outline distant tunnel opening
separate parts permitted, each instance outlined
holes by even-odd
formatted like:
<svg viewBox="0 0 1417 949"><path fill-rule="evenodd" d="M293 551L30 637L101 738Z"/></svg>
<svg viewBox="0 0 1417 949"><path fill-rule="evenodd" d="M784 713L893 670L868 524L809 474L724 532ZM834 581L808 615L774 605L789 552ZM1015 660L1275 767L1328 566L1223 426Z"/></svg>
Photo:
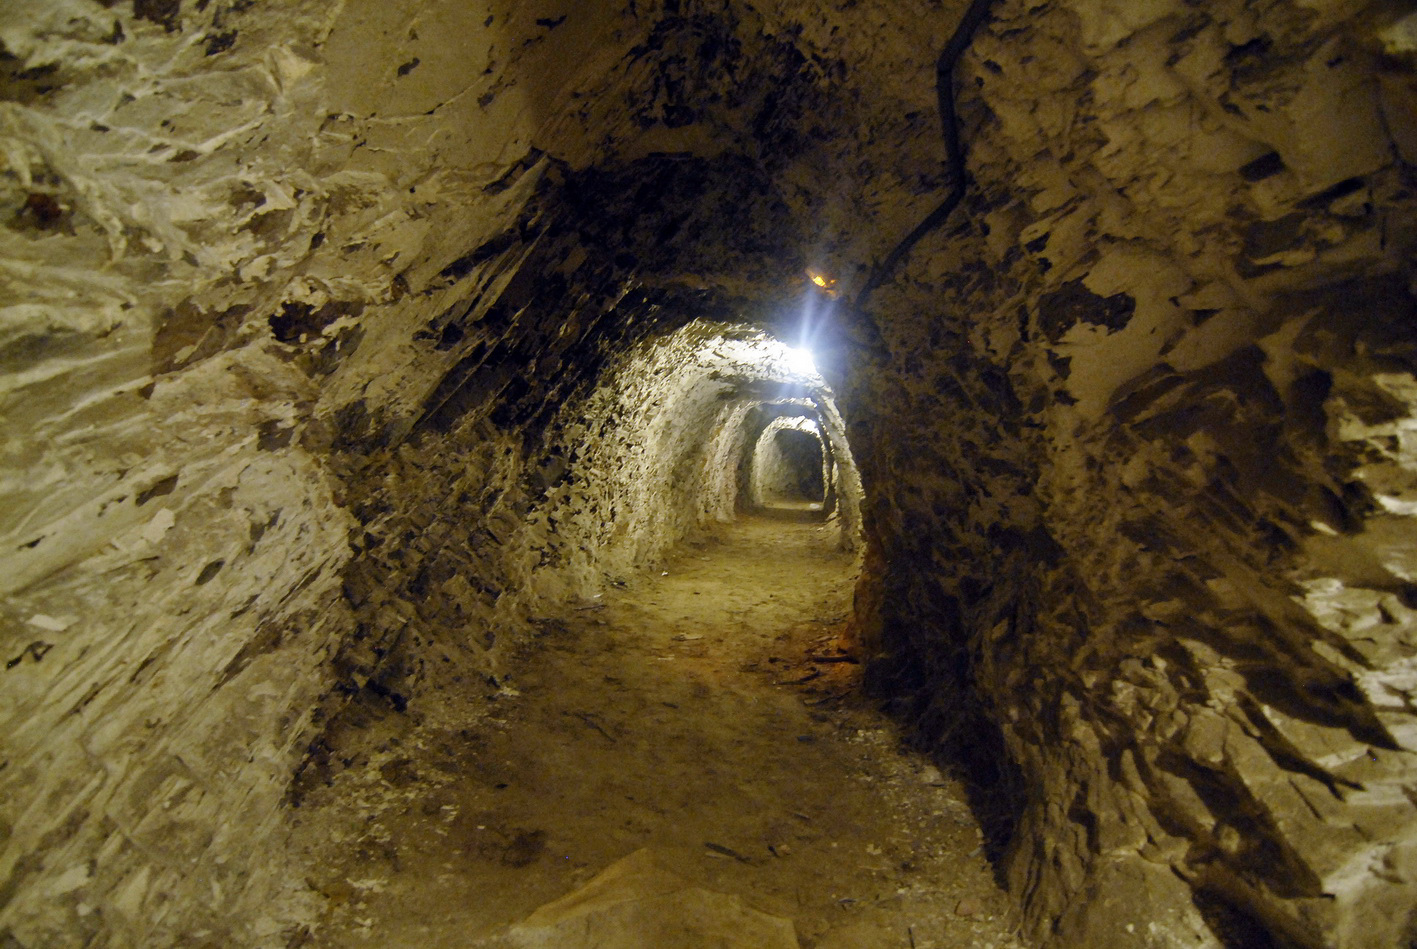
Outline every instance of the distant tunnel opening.
<svg viewBox="0 0 1417 949"><path fill-rule="evenodd" d="M802 429L785 427L761 436L754 453L754 466L760 482L757 501L764 506L809 505L819 509L825 499L825 483L823 473L824 457L820 438Z"/></svg>
<svg viewBox="0 0 1417 949"><path fill-rule="evenodd" d="M652 565L692 532L745 515L795 511L828 523L843 550L859 549L861 487L833 392L818 371L795 350L761 330L745 325L695 320L680 328L631 347L612 360L585 397L570 401L549 433L546 454L557 462L548 469L555 477L534 520L548 526L544 563L566 565L573 584L590 591L605 574L617 576Z"/></svg>
<svg viewBox="0 0 1417 949"><path fill-rule="evenodd" d="M744 457L740 476L742 509L751 513L778 515L790 514L807 515L823 520L833 513L835 497L832 450L823 437L815 414L777 416L763 424L750 452Z"/></svg>

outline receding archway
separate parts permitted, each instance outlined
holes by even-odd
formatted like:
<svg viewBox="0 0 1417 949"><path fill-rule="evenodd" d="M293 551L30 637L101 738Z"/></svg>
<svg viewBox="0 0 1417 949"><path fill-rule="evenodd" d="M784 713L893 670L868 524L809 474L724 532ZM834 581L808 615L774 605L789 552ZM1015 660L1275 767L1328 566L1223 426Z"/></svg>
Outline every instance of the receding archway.
<svg viewBox="0 0 1417 949"><path fill-rule="evenodd" d="M748 464L748 506L754 510L793 510L825 514L830 477L828 464L829 450L824 443L818 422L812 417L801 415L776 418L766 426L756 440Z"/></svg>

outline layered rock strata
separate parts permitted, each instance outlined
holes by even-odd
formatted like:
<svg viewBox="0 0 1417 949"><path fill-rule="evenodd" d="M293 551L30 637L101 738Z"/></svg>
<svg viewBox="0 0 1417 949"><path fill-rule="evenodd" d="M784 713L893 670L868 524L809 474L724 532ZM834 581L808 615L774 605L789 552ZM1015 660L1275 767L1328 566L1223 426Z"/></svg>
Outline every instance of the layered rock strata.
<svg viewBox="0 0 1417 949"><path fill-rule="evenodd" d="M195 938L242 944L280 943L288 915L276 904L286 807L321 770L319 734L350 696L408 707L425 665L457 657L465 678L503 675L497 657L528 631L535 605L580 588L541 562L553 511L557 440L546 432L574 397L589 398L611 358L706 311L733 317L763 271L800 275L800 241L763 161L704 133L755 114L757 135L785 134L812 84L781 94L800 63L792 46L759 34L750 51L728 42L734 26L711 17L559 4L432 3L412 13L375 3L66 3L11 3L1 15L4 324L4 637L7 661L1 928L20 945L165 945ZM706 103L685 80L702 60L782 82L747 82L750 92ZM720 302L704 301L705 279L676 265L684 247L712 246L738 289ZM635 563L673 539L643 507L623 561ZM598 538L561 532L569 564L596 562ZM737 193L737 215L699 201L704 189ZM675 529L695 519L674 508Z"/></svg>
<svg viewBox="0 0 1417 949"><path fill-rule="evenodd" d="M966 201L856 313L842 305L945 190L933 66L963 4L569 3L188 0L15 0L0 13L0 241L4 700L0 928L19 945L284 944L287 911L274 902L286 810L326 766L318 737L348 700L390 703L414 716L429 688L499 687L539 616L654 557L696 523L731 515L748 477L742 463L771 419L814 406L847 543L856 535L859 460L866 564L855 624L878 686L902 715L993 790L981 805L1033 932L1063 945L1401 945L1414 939L1414 536L1413 167L1417 154L1413 25L1396 7L1357 0L996 2L955 76L971 181ZM746 351L765 327L786 341L813 335L825 381L782 373Z"/></svg>
<svg viewBox="0 0 1417 949"><path fill-rule="evenodd" d="M891 355L859 372L845 402L866 484L870 574L859 597L865 634L882 653L878 686L928 733L966 756L989 782L1009 877L1038 933L1062 945L1407 945L1417 934L1417 808L1414 802L1414 619L1411 425L1414 414L1413 175L1405 123L1413 104L1408 31L1361 4L1061 5L999 2L957 77L975 187L948 229L923 240L903 275L873 302Z"/></svg>

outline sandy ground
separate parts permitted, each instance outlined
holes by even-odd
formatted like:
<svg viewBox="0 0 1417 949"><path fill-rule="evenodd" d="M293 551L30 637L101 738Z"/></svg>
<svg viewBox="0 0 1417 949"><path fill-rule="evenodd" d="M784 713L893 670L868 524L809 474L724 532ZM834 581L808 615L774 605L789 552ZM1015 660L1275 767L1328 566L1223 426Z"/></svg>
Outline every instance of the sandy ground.
<svg viewBox="0 0 1417 949"><path fill-rule="evenodd" d="M860 669L837 646L849 605L853 563L835 550L833 527L788 518L754 517L687 544L663 567L550 624L490 708L483 693L444 696L444 709L417 724L390 709L362 712L334 753L350 765L307 796L296 813L295 846L309 867L305 882L317 895L321 918L295 942L312 947L467 947L572 890L621 857L648 846L675 872L708 889L739 895L756 908L792 919L805 949L1016 947L1007 900L996 885L960 787L918 754L903 750L895 728L856 694Z"/></svg>

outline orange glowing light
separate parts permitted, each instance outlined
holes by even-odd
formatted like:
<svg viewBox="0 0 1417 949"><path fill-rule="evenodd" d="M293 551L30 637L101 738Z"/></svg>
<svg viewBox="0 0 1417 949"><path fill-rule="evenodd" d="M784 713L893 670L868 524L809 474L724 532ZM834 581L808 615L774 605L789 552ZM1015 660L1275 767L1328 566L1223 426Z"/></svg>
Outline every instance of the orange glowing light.
<svg viewBox="0 0 1417 949"><path fill-rule="evenodd" d="M821 288L826 288L828 285L828 281L822 276L818 274L812 274L811 279L814 284Z"/></svg>

